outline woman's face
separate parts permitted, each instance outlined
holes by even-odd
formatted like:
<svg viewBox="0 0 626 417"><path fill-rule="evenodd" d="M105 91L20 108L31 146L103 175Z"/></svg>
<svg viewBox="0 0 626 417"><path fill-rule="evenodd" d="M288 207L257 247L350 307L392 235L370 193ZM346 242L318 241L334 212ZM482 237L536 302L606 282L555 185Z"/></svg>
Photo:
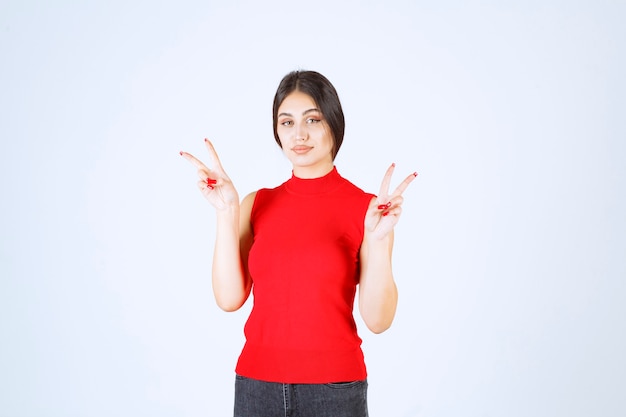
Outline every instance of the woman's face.
<svg viewBox="0 0 626 417"><path fill-rule="evenodd" d="M312 98L308 95L299 91L294 91L287 96L279 106L277 121L277 132L284 153L293 165L294 175L300 178L314 178L323 176L332 170L333 166L332 150L333 146L333 138L327 123Z"/></svg>

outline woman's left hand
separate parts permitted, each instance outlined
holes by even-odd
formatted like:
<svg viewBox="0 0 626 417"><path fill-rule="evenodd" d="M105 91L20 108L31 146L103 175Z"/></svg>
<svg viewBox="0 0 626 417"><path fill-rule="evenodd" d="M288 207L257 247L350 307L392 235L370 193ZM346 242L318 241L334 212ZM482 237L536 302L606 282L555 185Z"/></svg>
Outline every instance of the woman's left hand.
<svg viewBox="0 0 626 417"><path fill-rule="evenodd" d="M402 194L411 182L417 177L417 173L411 174L405 178L403 182L399 184L392 194L389 194L389 188L395 164L392 164L387 170L383 179L378 196L371 202L365 217L365 226L366 232L371 233L376 239L383 239L391 232L398 221L402 211L403 198Z"/></svg>

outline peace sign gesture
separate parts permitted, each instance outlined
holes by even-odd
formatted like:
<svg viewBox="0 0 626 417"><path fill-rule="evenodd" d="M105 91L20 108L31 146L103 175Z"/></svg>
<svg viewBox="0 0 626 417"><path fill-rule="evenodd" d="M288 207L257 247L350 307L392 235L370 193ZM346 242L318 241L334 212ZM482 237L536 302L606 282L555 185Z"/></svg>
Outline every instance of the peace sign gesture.
<svg viewBox="0 0 626 417"><path fill-rule="evenodd" d="M391 232L398 221L402 211L403 198L402 194L408 186L417 176L416 172L406 177L403 182L399 184L393 193L389 194L389 188L393 172L396 164L392 164L387 170L383 179L378 196L371 202L365 217L365 225L366 231L373 234L376 238L381 239L385 237Z"/></svg>
<svg viewBox="0 0 626 417"><path fill-rule="evenodd" d="M205 164L191 154L181 151L180 155L193 164L197 169L199 178L198 187L206 199L218 210L225 210L230 207L239 207L239 196L233 184L221 165L219 158L211 142L205 138L205 144L208 150L212 168L214 169L209 169Z"/></svg>

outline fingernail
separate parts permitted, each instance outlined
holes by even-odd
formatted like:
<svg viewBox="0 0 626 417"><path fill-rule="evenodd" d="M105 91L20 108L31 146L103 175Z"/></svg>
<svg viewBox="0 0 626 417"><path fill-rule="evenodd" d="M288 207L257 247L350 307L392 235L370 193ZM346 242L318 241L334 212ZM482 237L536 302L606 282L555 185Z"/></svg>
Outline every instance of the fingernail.
<svg viewBox="0 0 626 417"><path fill-rule="evenodd" d="M208 139L206 138L203 140L206 142L208 142Z"/></svg>
<svg viewBox="0 0 626 417"><path fill-rule="evenodd" d="M217 182L217 180L209 178L207 178L206 181L207 185L216 184Z"/></svg>
<svg viewBox="0 0 626 417"><path fill-rule="evenodd" d="M179 152L182 157L183 153L183 152L181 151Z"/></svg>
<svg viewBox="0 0 626 417"><path fill-rule="evenodd" d="M388 207L387 206L386 204L380 204L382 205L378 205L378 210L382 210Z"/></svg>
<svg viewBox="0 0 626 417"><path fill-rule="evenodd" d="M419 175L417 174L419 173L415 172L412 174L416 177Z"/></svg>
<svg viewBox="0 0 626 417"><path fill-rule="evenodd" d="M390 165L393 167L395 167L396 166L395 162Z"/></svg>
<svg viewBox="0 0 626 417"><path fill-rule="evenodd" d="M207 188L211 190L212 190L215 188L211 185L207 185Z"/></svg>
<svg viewBox="0 0 626 417"><path fill-rule="evenodd" d="M382 216L386 216L390 213L388 212L384 212L383 211Z"/></svg>

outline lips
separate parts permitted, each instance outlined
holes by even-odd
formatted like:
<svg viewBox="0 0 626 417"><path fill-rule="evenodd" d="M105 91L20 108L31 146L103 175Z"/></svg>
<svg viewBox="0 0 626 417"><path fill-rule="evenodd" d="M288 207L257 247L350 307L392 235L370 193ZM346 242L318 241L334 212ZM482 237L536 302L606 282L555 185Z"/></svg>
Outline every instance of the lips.
<svg viewBox="0 0 626 417"><path fill-rule="evenodd" d="M292 148L292 151L298 154L302 154L306 153L312 149L312 147L308 146L301 145L297 145Z"/></svg>

